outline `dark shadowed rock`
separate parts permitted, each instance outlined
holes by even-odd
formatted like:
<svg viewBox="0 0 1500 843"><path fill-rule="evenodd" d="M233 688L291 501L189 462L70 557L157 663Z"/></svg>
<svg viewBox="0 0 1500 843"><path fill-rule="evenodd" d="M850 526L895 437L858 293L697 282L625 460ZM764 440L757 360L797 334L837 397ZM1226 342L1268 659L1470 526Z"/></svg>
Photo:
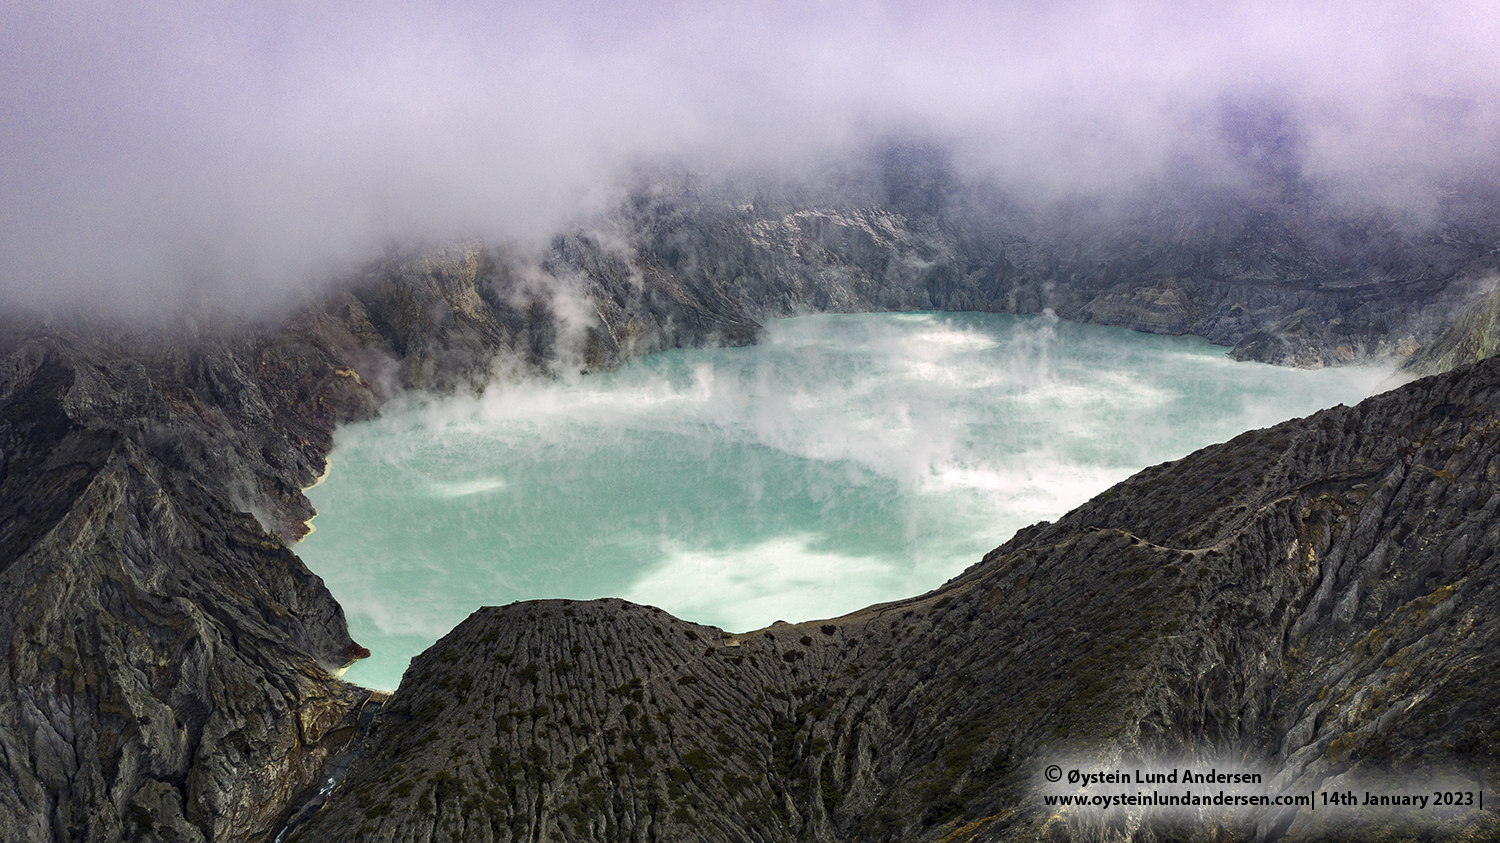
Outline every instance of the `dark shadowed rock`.
<svg viewBox="0 0 1500 843"><path fill-rule="evenodd" d="M299 535L310 512L299 491L321 473L333 423L359 412L359 401L325 387L339 375L288 339L170 343L116 335L41 331L7 349L0 403L0 540L4 609L0 633L9 654L0 692L0 835L9 840L251 840L275 827L288 797L319 779L325 758L350 738L345 715L370 695L330 675L365 652L348 637L342 609L278 536ZM261 377L298 382L305 393L337 398L340 410L319 414L288 400L298 391L271 392Z"/></svg>

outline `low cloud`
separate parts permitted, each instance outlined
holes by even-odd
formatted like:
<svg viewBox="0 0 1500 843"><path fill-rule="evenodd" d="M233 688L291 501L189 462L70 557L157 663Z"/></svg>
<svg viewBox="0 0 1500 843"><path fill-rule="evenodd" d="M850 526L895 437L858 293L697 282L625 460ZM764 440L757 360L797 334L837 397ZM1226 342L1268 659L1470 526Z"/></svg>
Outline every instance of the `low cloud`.
<svg viewBox="0 0 1500 843"><path fill-rule="evenodd" d="M44 307L81 302L151 310L184 300L250 306L274 303L393 241L467 237L540 243L561 224L613 202L617 173L635 162L671 159L697 166L791 171L885 132L910 132L951 139L961 171L1043 191L1120 191L1181 164L1228 173L1265 149L1226 142L1226 127L1273 128L1279 114L1296 133L1296 165L1304 176L1350 185L1358 200L1420 207L1436 184L1474 170L1494 175L1500 70L1488 57L1500 37L1500 12L1490 3L1304 3L1060 2L1038 9L1023 4L771 3L363 4L23 2L0 12L0 301Z"/></svg>

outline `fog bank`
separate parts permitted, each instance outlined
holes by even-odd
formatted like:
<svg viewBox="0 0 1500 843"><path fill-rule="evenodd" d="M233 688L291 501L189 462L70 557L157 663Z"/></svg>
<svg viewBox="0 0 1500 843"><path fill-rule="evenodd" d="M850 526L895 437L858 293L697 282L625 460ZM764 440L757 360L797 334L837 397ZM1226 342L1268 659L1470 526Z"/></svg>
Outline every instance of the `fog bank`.
<svg viewBox="0 0 1500 843"><path fill-rule="evenodd" d="M1500 14L1491 3L1299 3L1061 2L1040 10L975 3L538 4L256 3L60 4L24 1L0 13L0 302L47 307L76 302L147 311L184 302L266 307L397 242L467 237L538 244L561 226L616 202L620 172L642 162L676 161L701 169L744 169L796 176L886 133L913 133L950 142L964 177L990 177L1035 196L1080 191L1114 196L1185 166L1237 185L1291 162L1302 177L1344 185L1351 200L1423 209L1437 188L1473 172L1494 173L1500 68L1487 58L1500 38Z"/></svg>

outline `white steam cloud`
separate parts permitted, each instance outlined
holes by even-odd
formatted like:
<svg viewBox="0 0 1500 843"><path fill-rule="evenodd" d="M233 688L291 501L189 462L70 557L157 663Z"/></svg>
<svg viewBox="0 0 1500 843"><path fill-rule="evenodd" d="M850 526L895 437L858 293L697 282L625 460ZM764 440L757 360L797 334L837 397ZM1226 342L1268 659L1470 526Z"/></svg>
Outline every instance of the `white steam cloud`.
<svg viewBox="0 0 1500 843"><path fill-rule="evenodd" d="M1181 456L1191 449L1340 400L1354 402L1373 391L1390 370L1347 367L1307 371L1232 361L1202 340L1153 336L1050 319L983 314L817 315L772 323L766 341L752 348L679 350L649 357L599 377L497 385L484 394L391 408L378 420L339 430L335 472L309 495L321 512L317 530L297 550L346 608L354 637L377 654L350 675L386 688L417 651L479 606L532 598L622 596L733 631L838 614L928 590L964 569L1020 527L1064 513L1145 465Z"/></svg>
<svg viewBox="0 0 1500 843"><path fill-rule="evenodd" d="M1307 172L1365 184L1387 201L1415 201L1432 177L1494 164L1500 65L1489 59L1500 38L1500 6L1481 0L1442 3L1243 2L869 3L477 3L105 2L21 0L0 10L0 302L43 306L84 299L150 309L188 296L249 305L276 299L393 240L466 237L534 239L609 197L614 173L628 162L669 156L707 166L793 167L879 132L909 130L957 139L960 163L1046 189L1112 189L1152 175L1183 155L1212 164L1217 102L1240 91L1272 96L1303 124Z"/></svg>

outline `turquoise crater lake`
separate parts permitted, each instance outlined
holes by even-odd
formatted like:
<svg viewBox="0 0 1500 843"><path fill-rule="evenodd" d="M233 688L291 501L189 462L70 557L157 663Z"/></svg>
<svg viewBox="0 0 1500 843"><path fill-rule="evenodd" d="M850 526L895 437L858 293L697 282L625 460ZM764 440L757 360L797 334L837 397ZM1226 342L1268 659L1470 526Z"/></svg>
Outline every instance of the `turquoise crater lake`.
<svg viewBox="0 0 1500 843"><path fill-rule="evenodd" d="M1392 384L1389 366L1306 371L1231 361L1223 349L1196 338L1157 336L1042 317L922 313L807 316L775 322L756 348L673 350L641 359L616 372L567 380L495 384L485 395L391 405L380 419L339 429L328 480L307 492L320 514L298 552L346 608L353 637L375 654L349 670L348 680L393 689L410 659L479 607L522 599L622 597L734 631L829 616L935 588L1027 524L1056 517L1142 468L1238 434L1340 403L1354 403Z"/></svg>

